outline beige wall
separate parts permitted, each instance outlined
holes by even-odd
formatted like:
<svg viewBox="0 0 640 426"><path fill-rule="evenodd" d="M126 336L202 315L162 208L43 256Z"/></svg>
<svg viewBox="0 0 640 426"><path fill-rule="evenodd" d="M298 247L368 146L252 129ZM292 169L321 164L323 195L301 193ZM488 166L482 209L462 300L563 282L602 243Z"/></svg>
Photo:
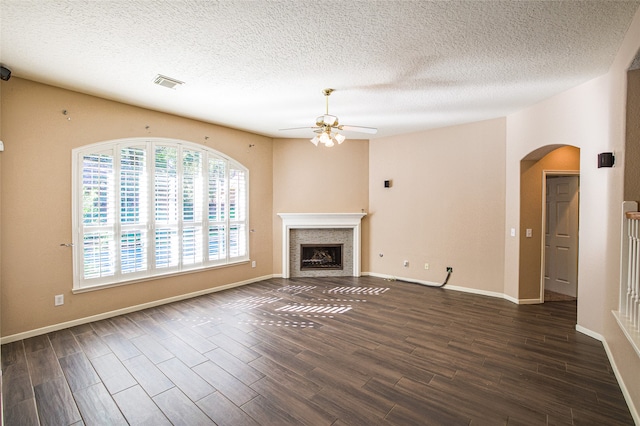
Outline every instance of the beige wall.
<svg viewBox="0 0 640 426"><path fill-rule="evenodd" d="M619 287L621 206L623 199L627 69L640 46L640 11L638 11L608 73L517 113L507 117L506 194L506 226L519 228L520 216L520 161L541 147L549 145L572 145L580 148L581 175L579 265L578 278L580 289L578 304L578 329L603 339L621 382L621 386L637 420L640 403L640 359L622 333L611 312L618 309ZM518 298L519 268L519 236L511 237L507 235L505 239L505 292ZM597 169L597 154L601 152L615 152L617 167Z"/></svg>
<svg viewBox="0 0 640 426"><path fill-rule="evenodd" d="M1 250L2 254L2 332L3 337L93 315L272 274L272 139L183 118L130 106L13 77L9 82L2 83L2 137L5 144L2 160ZM174 138L202 144L217 150L241 162L250 169L250 225L252 229L250 247L251 258L258 263L255 269L249 263L79 294L72 294L72 251L59 244L71 242L71 150L76 147L105 140L144 136ZM56 294L65 295L65 305L54 308L53 298Z"/></svg>
<svg viewBox="0 0 640 426"><path fill-rule="evenodd" d="M273 233L274 237L273 254L273 274L282 274L282 224L278 213L350 213L367 211L369 203L368 184L369 156L369 140L348 139L342 144L329 148L322 146L315 147L308 139L275 139L273 143ZM368 218L364 217L362 224L362 271L368 266L366 260L369 242L368 235Z"/></svg>
<svg viewBox="0 0 640 426"><path fill-rule="evenodd" d="M393 137L377 139L370 142L370 237L369 272L427 283L442 283L446 276L446 266L455 269L448 284L501 294L503 290L504 253L503 248L504 231L505 143L505 118L481 122ZM392 179L392 188L384 188L383 181ZM409 267L403 267L403 260L409 260ZM429 270L424 269L424 263L429 263Z"/></svg>
<svg viewBox="0 0 640 426"><path fill-rule="evenodd" d="M521 165L520 209L521 213L519 235L525 235L525 229L532 229L532 238L520 238L519 294L519 300L539 299L541 283L542 225L543 214L542 203L543 171L580 171L580 154L579 149L569 146L556 149L538 160L522 160Z"/></svg>

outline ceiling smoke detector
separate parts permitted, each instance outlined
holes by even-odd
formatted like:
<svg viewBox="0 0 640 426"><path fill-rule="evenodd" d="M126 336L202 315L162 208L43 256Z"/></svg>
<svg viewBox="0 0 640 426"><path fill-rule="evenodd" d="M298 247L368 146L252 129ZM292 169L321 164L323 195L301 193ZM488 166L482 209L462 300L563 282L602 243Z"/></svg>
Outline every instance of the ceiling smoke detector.
<svg viewBox="0 0 640 426"><path fill-rule="evenodd" d="M155 77L154 82L155 84L168 88L173 89L184 84L182 81L162 75L159 74Z"/></svg>

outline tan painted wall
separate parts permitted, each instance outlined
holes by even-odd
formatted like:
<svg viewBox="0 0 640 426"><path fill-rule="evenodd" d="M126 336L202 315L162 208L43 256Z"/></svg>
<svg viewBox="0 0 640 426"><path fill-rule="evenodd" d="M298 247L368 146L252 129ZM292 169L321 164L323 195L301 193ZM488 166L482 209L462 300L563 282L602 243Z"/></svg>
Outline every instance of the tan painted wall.
<svg viewBox="0 0 640 426"><path fill-rule="evenodd" d="M628 72L626 124L626 140L624 157L625 161L624 199L627 201L635 201L640 202L640 167L636 166L640 163L640 69Z"/></svg>
<svg viewBox="0 0 640 426"><path fill-rule="evenodd" d="M321 146L316 147L307 139L275 139L273 145L273 234L274 238L273 253L273 270L275 274L282 274L282 222L277 213L348 213L367 211L369 203L368 184L369 158L369 140L348 139L342 144L329 148ZM365 215L362 224L362 271L366 270L369 241L368 219Z"/></svg>
<svg viewBox="0 0 640 426"><path fill-rule="evenodd" d="M13 77L2 86L2 137L6 147L2 155L2 199L1 212L2 290L2 337L105 312L272 274L272 139L93 97ZM203 144L234 158L250 169L250 227L256 230L251 235L250 248L251 258L257 261L257 268L251 268L249 263L74 295L72 289L72 250L59 245L71 241L71 149L99 141L142 136L175 138ZM65 305L54 308L53 300L56 293L65 295ZM61 114L66 108L68 116Z"/></svg>
<svg viewBox="0 0 640 426"><path fill-rule="evenodd" d="M448 284L490 292L503 293L504 245L505 118L481 122L394 137L371 140L370 145L370 258L370 272L429 283L442 283L445 278L447 265L455 269ZM392 179L392 188L384 188L383 181ZM409 260L409 267L403 267L403 260ZM429 269L425 270L424 263L429 263Z"/></svg>
<svg viewBox="0 0 640 426"><path fill-rule="evenodd" d="M520 238L520 248L519 299L540 299L541 272L542 218L543 213L542 202L543 171L580 171L580 153L578 148L567 146L555 150L538 160L522 160L521 165L521 185L520 202L521 216L519 234L524 235L527 228L532 229L532 238Z"/></svg>
<svg viewBox="0 0 640 426"><path fill-rule="evenodd" d="M580 289L578 304L578 329L603 337L633 412L637 414L640 407L640 360L617 324L611 312L618 309L619 288L621 227L624 175L625 119L627 70L640 46L640 10L635 16L615 59L608 73L540 103L507 117L507 155L506 222L508 227L520 228L520 161L530 153L546 145L568 144L580 148L581 175L579 265L578 277ZM518 298L519 268L519 236L513 238L506 235L505 240L505 293ZM597 155L601 152L614 152L617 156L615 168L597 169Z"/></svg>

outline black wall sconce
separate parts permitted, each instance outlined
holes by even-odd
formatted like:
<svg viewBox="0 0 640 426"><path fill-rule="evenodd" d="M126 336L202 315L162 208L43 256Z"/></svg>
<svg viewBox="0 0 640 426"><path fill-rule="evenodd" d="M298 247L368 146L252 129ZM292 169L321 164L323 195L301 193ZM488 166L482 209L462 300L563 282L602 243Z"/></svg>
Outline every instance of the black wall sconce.
<svg viewBox="0 0 640 426"><path fill-rule="evenodd" d="M11 75L11 70L3 66L0 66L0 79L4 81L8 81L10 79Z"/></svg>
<svg viewBox="0 0 640 426"><path fill-rule="evenodd" d="M598 154L598 168L602 168L605 167L609 168L614 166L615 162L615 158L613 153L611 152L604 152L606 153L602 153Z"/></svg>

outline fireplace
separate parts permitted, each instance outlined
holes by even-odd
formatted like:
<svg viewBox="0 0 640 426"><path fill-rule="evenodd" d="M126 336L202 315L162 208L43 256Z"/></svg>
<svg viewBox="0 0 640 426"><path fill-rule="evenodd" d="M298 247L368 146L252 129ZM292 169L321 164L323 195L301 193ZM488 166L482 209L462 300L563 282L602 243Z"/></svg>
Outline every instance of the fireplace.
<svg viewBox="0 0 640 426"><path fill-rule="evenodd" d="M300 270L343 270L343 244L300 244Z"/></svg>
<svg viewBox="0 0 640 426"><path fill-rule="evenodd" d="M361 220L367 213L277 213L283 220L282 233L282 277L348 276L359 277L361 273L360 266L360 250ZM301 248L302 244L328 246L337 244L341 246L342 268L333 268L301 269ZM332 254L331 257L338 257Z"/></svg>

